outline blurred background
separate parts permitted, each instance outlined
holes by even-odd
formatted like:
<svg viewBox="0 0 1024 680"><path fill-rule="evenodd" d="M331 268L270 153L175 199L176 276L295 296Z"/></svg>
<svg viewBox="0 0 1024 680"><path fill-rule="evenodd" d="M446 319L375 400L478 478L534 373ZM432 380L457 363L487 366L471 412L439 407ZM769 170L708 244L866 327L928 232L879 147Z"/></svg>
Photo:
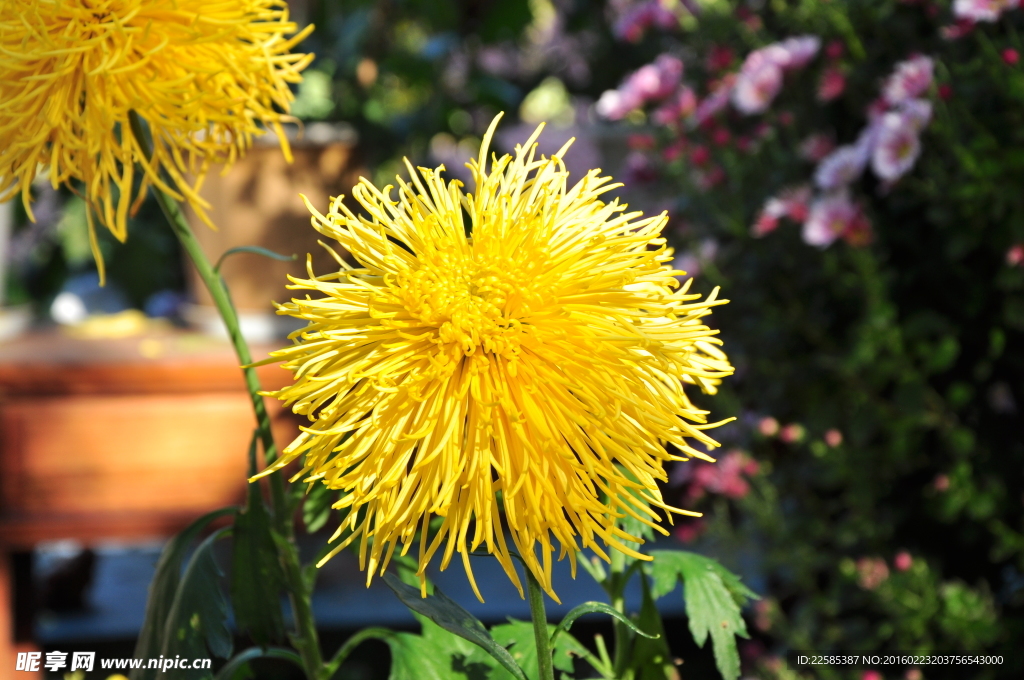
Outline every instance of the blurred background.
<svg viewBox="0 0 1024 680"><path fill-rule="evenodd" d="M615 194L646 212L669 211L668 238L698 293L720 286L729 303L711 317L737 370L716 398L694 397L716 416L738 418L719 432L718 464L691 463L673 469L665 493L679 506L706 512L702 519L677 522L672 540L723 560L763 596L746 613L752 636L741 644L745 678L797 678L781 658L787 650L982 651L1004 655L1004 665L971 671L913 670L898 677L1022 677L1024 626L1024 68L1024 13L1014 2L926 0L310 0L290 2L295 19L317 27L300 49L318 55L298 90L293 112L304 122L292 167L270 143L205 188L219 231L201 234L211 257L240 245L258 245L300 259L285 263L237 255L223 268L252 339L269 346L291 329L272 316L271 299L284 300L285 273L303 271L307 251L324 268L299 190L320 209L364 175L381 187L403 172L402 157L462 179L491 117L505 111L496 146L508 152L542 121L541 152L553 153L570 137L577 139L566 160L575 177L597 166L626 184ZM34 224L17 204L0 205L4 284L0 353L6 480L15 480L12 406L23 397L52 401L70 394L157 394L123 376L144 364L177 395L236 390L229 379L216 389L173 371L198 359L233 369L210 312L154 202L145 203L124 246L100 231L110 282L99 289L80 198L39 185ZM61 532L15 530L47 510L22 501L8 481L0 512L17 577L37 594L14 603L35 613L23 635L54 647L87 640L116 646L134 638L159 543L138 543L156 527L55 538ZM351 565L341 565L316 604L327 633L339 639L362 622L403 623L402 617L364 594ZM91 363L116 374L117 388L72 380L40 393L38 382ZM705 668L710 653L683 645L685 620L672 617L686 668ZM381 661L367 653L344 671L352 678L379 677ZM53 469L73 474L76 444L55 451ZM480 616L501 619L513 600L497 593ZM43 342L61 349L57 369L47 365ZM201 484L206 467L181 472L188 484ZM244 467L244 442L225 454ZM123 410L96 439L122 428ZM844 677L887 678L882 669Z"/></svg>

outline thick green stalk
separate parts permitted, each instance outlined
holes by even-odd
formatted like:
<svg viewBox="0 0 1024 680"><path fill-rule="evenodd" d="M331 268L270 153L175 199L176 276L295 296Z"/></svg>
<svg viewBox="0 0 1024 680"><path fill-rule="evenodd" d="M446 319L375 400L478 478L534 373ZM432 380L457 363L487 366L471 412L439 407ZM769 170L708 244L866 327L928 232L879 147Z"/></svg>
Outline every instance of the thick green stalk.
<svg viewBox="0 0 1024 680"><path fill-rule="evenodd" d="M617 550L610 549L610 570L607 591L609 595L611 606L621 613L625 614L625 599L624 594L626 582L628 578L626 571L626 556ZM619 677L628 663L629 650L631 639L631 633L627 626L620 621L616 619L613 620L614 660L613 666L615 677Z"/></svg>
<svg viewBox="0 0 1024 680"><path fill-rule="evenodd" d="M554 680L550 639L542 589L536 579L530 571L526 568L529 601L534 632L538 662L538 680Z"/></svg>
<svg viewBox="0 0 1024 680"><path fill-rule="evenodd" d="M260 437L268 464L276 459L277 451L266 406L260 393L261 387L254 367L251 352L241 332L238 316L225 284L202 249L184 215L178 202L154 186L152 191L172 230L193 263L208 290L223 321L242 368L247 389L253 405ZM271 499L275 528L289 543L290 549L279 551L297 629L293 641L302 658L307 676L310 680L323 680L326 675L311 607L309 590L302 576L302 570L297 551L294 546L294 527L281 476L276 474L269 477ZM130 114L132 132L147 158L152 158L152 145L147 137L140 118L133 110Z"/></svg>

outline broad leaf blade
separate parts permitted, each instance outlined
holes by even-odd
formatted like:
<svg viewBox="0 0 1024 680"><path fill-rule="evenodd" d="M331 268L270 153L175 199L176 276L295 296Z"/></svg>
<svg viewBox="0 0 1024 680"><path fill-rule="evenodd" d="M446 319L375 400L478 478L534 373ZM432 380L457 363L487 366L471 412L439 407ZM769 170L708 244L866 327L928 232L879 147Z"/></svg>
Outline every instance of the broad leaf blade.
<svg viewBox="0 0 1024 680"><path fill-rule="evenodd" d="M496 642L507 648L530 680L538 680L538 665L536 645L532 623L510 619L508 624L496 625L490 630ZM573 656L584 657L589 651L569 633L562 633L553 640L553 664L555 669L572 674L574 669ZM549 636L553 636L557 627L549 624L548 629Z"/></svg>
<svg viewBox="0 0 1024 680"><path fill-rule="evenodd" d="M739 608L751 591L741 584L738 578L714 560L694 553L682 551L655 551L650 569L654 584L652 595L655 599L671 591L680 577L683 581L684 599L691 633L699 647L711 636L717 668L726 680L736 680L740 672L740 663L735 636L749 637Z"/></svg>
<svg viewBox="0 0 1024 680"><path fill-rule="evenodd" d="M221 658L229 658L232 651L232 636L227 624L229 605L220 583L223 575L213 556L213 547L216 541L224 537L230 530L226 528L214 533L200 544L186 568L169 613L160 652L164 658L202 658L210 653ZM190 670L180 672L178 676L184 680L213 678L210 669Z"/></svg>
<svg viewBox="0 0 1024 680"><path fill-rule="evenodd" d="M182 563L193 541L214 521L236 511L232 506L217 510L200 517L169 541L163 550L156 567L153 579L150 584L144 621L134 653L134 658L155 658L159 656L167 620L172 605L180 582ZM157 671L152 669L134 669L131 674L132 680L149 680L156 677Z"/></svg>
<svg viewBox="0 0 1024 680"><path fill-rule="evenodd" d="M491 636L481 622L435 587L433 595L423 599L418 589L404 583L392 574L388 573L383 576L386 583L406 606L429 619L442 628L477 645L491 656L514 677L518 680L527 680L526 676L506 649L497 643Z"/></svg>
<svg viewBox="0 0 1024 680"><path fill-rule="evenodd" d="M637 625L645 630L655 634L654 638L638 638L634 641L631 665L637 680L679 680L679 673L672 660L672 656L665 637L663 623L652 596L646 575L641 577L642 592L642 604L637 620Z"/></svg>
<svg viewBox="0 0 1024 680"><path fill-rule="evenodd" d="M284 639L284 624L280 601L284 580L272 533L270 516L262 497L258 483L250 483L248 489L247 507L236 515L233 533L233 549L231 579L231 598L237 625L240 631L247 631L255 643L263 648ZM251 474L255 474L257 440L254 435L249 452Z"/></svg>

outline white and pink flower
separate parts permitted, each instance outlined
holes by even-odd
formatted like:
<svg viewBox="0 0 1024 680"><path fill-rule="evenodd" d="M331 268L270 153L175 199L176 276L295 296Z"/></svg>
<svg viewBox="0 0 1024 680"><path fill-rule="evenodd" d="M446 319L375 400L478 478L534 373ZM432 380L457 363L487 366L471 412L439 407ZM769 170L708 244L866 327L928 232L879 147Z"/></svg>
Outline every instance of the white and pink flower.
<svg viewBox="0 0 1024 680"><path fill-rule="evenodd" d="M975 22L996 22L1003 12L1019 7L1021 0L955 0L953 7L953 14L958 19L963 19Z"/></svg>
<svg viewBox="0 0 1024 680"><path fill-rule="evenodd" d="M761 54L755 52L750 55L741 70L732 93L732 102L736 109L742 113L749 115L765 112L781 89L783 78L783 71L781 67ZM755 60L756 66L747 67L752 57L760 57Z"/></svg>
<svg viewBox="0 0 1024 680"><path fill-rule="evenodd" d="M819 198L812 203L808 217L803 226L802 236L804 241L810 245L825 249L839 238L863 229L866 219L861 210L850 198L846 191L838 191Z"/></svg>
<svg viewBox="0 0 1024 680"><path fill-rule="evenodd" d="M909 99L915 98L927 91L933 82L934 64L933 60L927 56L919 55L898 64L892 75L887 79L883 88L883 97L886 103L893 107Z"/></svg>
<svg viewBox="0 0 1024 680"><path fill-rule="evenodd" d="M860 145L855 144L840 146L822 159L815 171L814 178L815 183L820 189L830 190L844 187L859 179L867 163L868 156Z"/></svg>
<svg viewBox="0 0 1024 680"><path fill-rule="evenodd" d="M692 125L698 126L716 115L727 107L735 80L735 74L729 74L720 81L696 108L690 120Z"/></svg>
<svg viewBox="0 0 1024 680"><path fill-rule="evenodd" d="M778 196L770 198L765 204L757 220L751 229L752 235L757 238L762 237L775 230L778 226L780 219L787 218L797 222L803 222L808 216L808 206L811 196L811 188L806 185L784 189Z"/></svg>
<svg viewBox="0 0 1024 680"><path fill-rule="evenodd" d="M882 117L871 158L872 169L879 178L891 182L897 180L908 172L914 165L921 152L920 131L930 118L930 105L925 114L921 109L906 111L892 111Z"/></svg>

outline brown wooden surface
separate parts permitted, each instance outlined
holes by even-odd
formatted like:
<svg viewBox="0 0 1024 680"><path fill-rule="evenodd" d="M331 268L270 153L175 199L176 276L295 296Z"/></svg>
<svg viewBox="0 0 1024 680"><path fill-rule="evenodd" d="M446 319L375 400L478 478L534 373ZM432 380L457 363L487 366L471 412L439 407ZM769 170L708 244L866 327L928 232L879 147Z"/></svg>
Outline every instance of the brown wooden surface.
<svg viewBox="0 0 1024 680"><path fill-rule="evenodd" d="M228 342L158 326L142 337L82 340L55 329L31 333L0 345L0 679L13 674L15 651L11 606L15 585L10 569L10 551L27 549L44 540L73 539L87 543L106 539L171 536L204 512L242 501L246 489L247 453L255 421L238 362ZM297 420L274 399L267 399L279 447L297 435ZM265 389L279 388L289 382L291 374L274 365L260 368L261 381ZM253 353L263 359L268 347Z"/></svg>
<svg viewBox="0 0 1024 680"><path fill-rule="evenodd" d="M244 383L235 354L227 341L194 333L161 328L139 337L111 339L77 339L57 328L29 333L0 344L0 396L21 397L31 395L189 393L244 390ZM264 390L278 388L290 382L290 373L274 364L258 368ZM255 360L266 359L271 347L253 347Z"/></svg>

